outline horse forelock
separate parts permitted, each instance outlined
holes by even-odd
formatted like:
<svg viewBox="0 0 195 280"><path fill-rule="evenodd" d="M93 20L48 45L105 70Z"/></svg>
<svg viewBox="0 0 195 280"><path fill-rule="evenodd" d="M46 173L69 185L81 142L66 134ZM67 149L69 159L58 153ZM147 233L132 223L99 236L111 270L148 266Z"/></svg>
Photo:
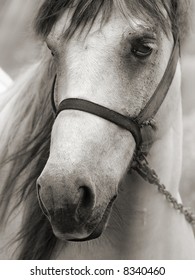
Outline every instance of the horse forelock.
<svg viewBox="0 0 195 280"><path fill-rule="evenodd" d="M69 39L79 27L81 31L87 26L90 29L94 22L97 16L101 13L101 19L103 24L108 21L112 13L113 7L118 8L124 16L128 18L130 13L132 14L142 18L147 16L159 24L164 31L172 29L173 35L179 34L180 38L183 38L188 26L188 15L187 10L189 0L146 0L74 0L76 1L68 0L57 0L59 1L52 0L43 2L43 4L39 10L35 20L35 30L38 35L44 38L46 38L57 21L68 8L73 8L74 12L71 19L69 28L66 31L64 35ZM166 14L168 15L169 19L168 21ZM162 12L164 9L166 13Z"/></svg>

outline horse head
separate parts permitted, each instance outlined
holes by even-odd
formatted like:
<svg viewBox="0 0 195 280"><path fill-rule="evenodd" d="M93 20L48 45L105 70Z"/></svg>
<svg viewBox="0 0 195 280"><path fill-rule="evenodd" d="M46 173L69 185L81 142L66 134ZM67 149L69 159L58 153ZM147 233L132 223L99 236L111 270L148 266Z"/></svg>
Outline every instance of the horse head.
<svg viewBox="0 0 195 280"><path fill-rule="evenodd" d="M165 29L157 23L157 19L144 12L139 18L128 9L128 15L124 16L119 7L114 6L109 17L104 21L105 15L103 11L99 12L92 25L90 21L80 25L75 28L74 16L79 8L74 6L66 9L47 34L46 39L47 46L51 51L56 68L56 77L53 89L55 108L59 109L60 103L64 100L77 98L98 104L131 119L135 119L146 105L153 95L165 72L174 44L174 38L171 30L166 9L161 7L165 18L168 22ZM77 241L88 240L98 237L103 231L107 223L114 202L120 190L120 186L132 163L135 152L136 143L134 135L126 129L98 116L84 111L70 109L60 111L56 118L52 129L50 151L48 160L37 182L37 190L41 208L51 223L55 235L63 240L73 240ZM83 14L80 18L81 22L87 16ZM168 110L164 113L169 114Z"/></svg>

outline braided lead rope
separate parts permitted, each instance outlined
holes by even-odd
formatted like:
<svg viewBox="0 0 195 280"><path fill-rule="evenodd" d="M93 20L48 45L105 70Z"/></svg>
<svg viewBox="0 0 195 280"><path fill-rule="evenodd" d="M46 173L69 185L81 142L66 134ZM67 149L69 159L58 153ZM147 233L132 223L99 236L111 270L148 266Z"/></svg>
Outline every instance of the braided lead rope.
<svg viewBox="0 0 195 280"><path fill-rule="evenodd" d="M143 154L140 156L135 158L135 161L132 167L143 179L151 184L153 184L157 186L158 187L158 191L165 197L168 202L172 204L173 208L175 209L185 216L185 219L193 226L191 227L195 227L195 215L190 209L185 207L174 198L170 192L166 190L166 187L162 184L161 184L159 179L158 176L154 170L150 168L148 162L144 156Z"/></svg>

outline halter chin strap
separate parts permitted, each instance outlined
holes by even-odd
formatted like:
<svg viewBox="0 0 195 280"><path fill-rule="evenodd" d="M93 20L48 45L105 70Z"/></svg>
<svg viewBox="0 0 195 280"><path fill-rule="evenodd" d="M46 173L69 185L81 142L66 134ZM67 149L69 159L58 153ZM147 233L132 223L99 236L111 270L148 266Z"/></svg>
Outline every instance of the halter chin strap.
<svg viewBox="0 0 195 280"><path fill-rule="evenodd" d="M133 118L125 116L119 113L98 104L85 100L77 98L71 98L63 100L60 104L58 108L56 108L54 99L54 95L56 76L55 76L52 88L51 101L54 113L57 115L64 110L78 110L93 114L109 121L131 132L135 140L137 148L139 148L143 142L143 131L142 127L150 123L150 121L155 115L159 109L163 101L164 100L172 82L176 69L179 57L179 41L180 40L176 39L174 45L167 67L163 76L161 80L154 93L146 105L141 111L137 117Z"/></svg>

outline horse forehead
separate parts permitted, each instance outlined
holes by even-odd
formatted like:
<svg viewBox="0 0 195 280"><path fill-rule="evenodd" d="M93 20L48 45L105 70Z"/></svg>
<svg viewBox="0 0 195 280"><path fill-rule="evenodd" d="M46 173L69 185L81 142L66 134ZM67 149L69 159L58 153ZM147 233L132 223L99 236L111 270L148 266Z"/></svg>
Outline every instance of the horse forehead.
<svg viewBox="0 0 195 280"><path fill-rule="evenodd" d="M120 39L124 38L133 33L143 33L143 31L150 31L154 33L156 32L155 25L151 20L147 18L143 20L134 16L130 16L127 18L122 15L120 11L114 10L111 15L108 21L103 26L101 23L102 16L101 13L98 15L92 26L86 26L85 29L88 33L83 32L83 36L79 36L80 40L85 40L91 37L98 37L101 33L108 41L112 39ZM56 23L49 34L46 40L52 45L57 45L64 42L65 38L65 32L69 27L71 23L72 14L73 14L72 10L67 9L61 17ZM78 29L75 33L75 37L79 32L79 25Z"/></svg>

